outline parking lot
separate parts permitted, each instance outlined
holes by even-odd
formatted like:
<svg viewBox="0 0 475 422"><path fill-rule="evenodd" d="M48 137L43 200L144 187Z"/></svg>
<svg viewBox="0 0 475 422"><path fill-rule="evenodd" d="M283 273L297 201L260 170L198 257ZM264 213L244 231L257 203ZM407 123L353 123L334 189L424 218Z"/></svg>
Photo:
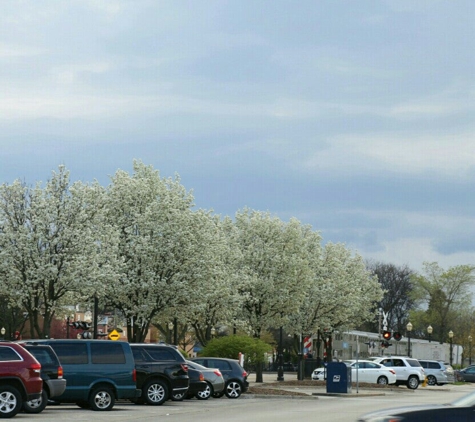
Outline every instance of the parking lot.
<svg viewBox="0 0 475 422"><path fill-rule="evenodd" d="M81 409L74 405L48 406L42 413L35 415L18 414L14 420L36 420L101 421L105 419L109 421L150 421L155 420L177 421L192 420L196 422L241 421L246 420L260 422L260 421L287 422L294 420L316 420L316 414L321 422L338 422L355 421L358 416L372 410L394 407L410 404L449 402L461 396L473 391L475 387L471 384L460 386L423 388L413 391L402 387L396 390L377 395L351 393L347 396L339 397L321 395L299 398L272 396L264 398L245 395L238 399L210 399L206 401L188 400L181 402L167 402L161 406L136 405L126 402L118 402L111 412L97 412Z"/></svg>

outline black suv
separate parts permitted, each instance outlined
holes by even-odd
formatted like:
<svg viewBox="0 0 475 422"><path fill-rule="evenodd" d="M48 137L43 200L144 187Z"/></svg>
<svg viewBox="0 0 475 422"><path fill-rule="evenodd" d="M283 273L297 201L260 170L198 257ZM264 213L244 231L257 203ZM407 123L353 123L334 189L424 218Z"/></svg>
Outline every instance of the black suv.
<svg viewBox="0 0 475 422"><path fill-rule="evenodd" d="M61 395L66 390L66 381L63 377L63 369L55 352L49 345L31 344L21 344L27 350L38 360L41 365L41 372L40 374L43 381L43 390L41 398L29 401L23 403L23 411L26 413L40 413L46 406L49 400Z"/></svg>
<svg viewBox="0 0 475 422"><path fill-rule="evenodd" d="M142 389L142 396L137 400L133 401L137 403L146 403L152 405L161 405L167 400L181 393L186 393L189 387L188 367L184 358L181 354L175 347L165 344L131 344L137 376L137 388Z"/></svg>
<svg viewBox="0 0 475 422"><path fill-rule="evenodd" d="M222 374L225 381L225 387L224 392L212 394L216 398L221 397L225 394L229 398L238 398L243 393L247 391L249 384L247 380L248 375L246 371L243 369L238 360L224 358L206 357L192 358L190 360L206 367L219 369Z"/></svg>

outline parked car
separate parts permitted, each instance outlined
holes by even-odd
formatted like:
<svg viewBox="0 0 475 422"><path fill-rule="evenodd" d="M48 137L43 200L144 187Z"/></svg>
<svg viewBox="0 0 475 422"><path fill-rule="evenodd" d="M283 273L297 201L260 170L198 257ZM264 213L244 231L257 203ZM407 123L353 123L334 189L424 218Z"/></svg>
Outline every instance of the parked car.
<svg viewBox="0 0 475 422"><path fill-rule="evenodd" d="M65 391L67 382L63 377L63 369L57 356L53 349L49 345L37 344L22 344L22 346L32 354L41 363L41 372L40 374L43 381L43 390L41 398L29 401L23 402L23 411L26 413L40 413L46 407L48 400L53 399L61 395Z"/></svg>
<svg viewBox="0 0 475 422"><path fill-rule="evenodd" d="M475 382L475 366L469 366L460 370L456 371L456 374L457 380L462 381L471 382Z"/></svg>
<svg viewBox="0 0 475 422"><path fill-rule="evenodd" d="M49 339L45 340L28 340L23 342L27 344L46 344L51 346L59 358L63 369L63 375L67 380L67 385L63 394L55 398L55 401L62 403L75 403L80 407L100 411L110 411L114 406L116 399L130 399L140 396L141 392L136 386L136 374L134 357L129 343L121 341L92 340L82 339L60 340Z"/></svg>
<svg viewBox="0 0 475 422"><path fill-rule="evenodd" d="M322 367L320 368L316 368L312 373L312 377L311 375L312 380L325 380L326 378L326 368Z"/></svg>
<svg viewBox="0 0 475 422"><path fill-rule="evenodd" d="M435 404L408 406L397 408L381 410L365 414L357 419L358 422L386 422L390 421L411 422L431 421L444 422L466 422L473 421L475 409L475 392L460 398L449 404Z"/></svg>
<svg viewBox="0 0 475 422"><path fill-rule="evenodd" d="M424 369L427 379L427 384L432 386L437 385L443 385L449 383L453 383L455 380L455 376L454 371L451 365L442 361L432 360L423 360L419 359L419 362Z"/></svg>
<svg viewBox="0 0 475 422"><path fill-rule="evenodd" d="M188 365L189 369L193 368L201 371L207 384L207 388L205 390L201 391L196 394L196 398L200 400L206 400L211 397L215 394L220 394L224 392L225 384L224 378L222 374L219 369L215 368L207 368L195 362L191 361L186 361Z"/></svg>
<svg viewBox="0 0 475 422"><path fill-rule="evenodd" d="M42 395L43 382L40 375L41 369L41 365L35 357L25 349L16 343L4 341L0 343L0 418L9 418L15 416L21 409L24 402L34 400L40 399Z"/></svg>
<svg viewBox="0 0 475 422"><path fill-rule="evenodd" d="M392 369L396 372L396 385L405 385L410 389L417 389L420 384L425 381L425 372L418 360L403 356L384 356L380 357L373 357L368 359Z"/></svg>
<svg viewBox="0 0 475 422"><path fill-rule="evenodd" d="M133 401L137 403L146 403L152 405L160 405L169 399L180 394L185 394L188 390L190 382L188 372L188 368L185 359L175 347L170 345L161 343L155 344L142 343L140 344L131 344L132 351L135 361L135 366L137 373L137 387L141 390L141 394L139 398Z"/></svg>
<svg viewBox="0 0 475 422"><path fill-rule="evenodd" d="M173 394L171 398L174 401L181 401L185 398L193 398L199 393L203 391L207 388L207 384L204 377L204 374L199 370L191 368L188 365L189 387L186 392L181 392Z"/></svg>
<svg viewBox="0 0 475 422"><path fill-rule="evenodd" d="M241 396L241 394L247 391L249 384L247 380L248 374L239 363L237 360L224 358L208 357L197 357L190 360L208 368L212 368L219 369L222 374L225 381L225 388L223 392L212 394L216 398L221 397L225 394L229 398L237 398Z"/></svg>
<svg viewBox="0 0 475 422"><path fill-rule="evenodd" d="M391 384L395 384L397 379L396 373L393 369L372 361L366 360L347 360L343 362L351 368L352 376L352 382L357 382L375 383L383 385Z"/></svg>

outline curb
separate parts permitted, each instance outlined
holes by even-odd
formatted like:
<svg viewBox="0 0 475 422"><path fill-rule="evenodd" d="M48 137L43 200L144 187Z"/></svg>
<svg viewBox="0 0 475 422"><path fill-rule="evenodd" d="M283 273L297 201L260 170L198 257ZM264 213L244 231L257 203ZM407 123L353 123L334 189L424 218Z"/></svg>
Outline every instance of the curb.
<svg viewBox="0 0 475 422"><path fill-rule="evenodd" d="M292 395L275 395L253 394L249 394L245 393L247 394L243 394L239 397L246 399L256 399L254 398L263 399L277 399L281 400L283 399L304 400L316 400L320 398L316 395L308 395L304 396Z"/></svg>

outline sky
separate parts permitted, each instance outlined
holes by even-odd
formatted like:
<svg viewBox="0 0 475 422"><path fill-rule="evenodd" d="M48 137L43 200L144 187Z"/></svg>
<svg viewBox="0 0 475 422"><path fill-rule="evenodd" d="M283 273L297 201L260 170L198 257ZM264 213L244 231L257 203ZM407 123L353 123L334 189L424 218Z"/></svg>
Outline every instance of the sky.
<svg viewBox="0 0 475 422"><path fill-rule="evenodd" d="M268 0L154 0L4 1L0 2L0 183L10 184L17 178L31 185L48 180L59 165L65 165L73 179L109 185L111 176L119 169L132 172L134 158L153 166L164 177L180 176L182 184L194 194L196 206L229 217L246 207L275 214L287 222L293 216L322 234L323 242L341 242L365 258L421 271L424 262L437 262L444 268L475 263L475 55L475 2L471 0Z"/></svg>

